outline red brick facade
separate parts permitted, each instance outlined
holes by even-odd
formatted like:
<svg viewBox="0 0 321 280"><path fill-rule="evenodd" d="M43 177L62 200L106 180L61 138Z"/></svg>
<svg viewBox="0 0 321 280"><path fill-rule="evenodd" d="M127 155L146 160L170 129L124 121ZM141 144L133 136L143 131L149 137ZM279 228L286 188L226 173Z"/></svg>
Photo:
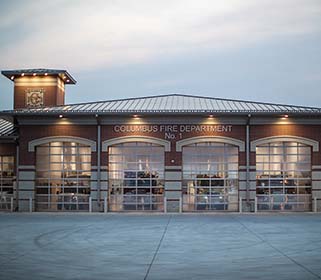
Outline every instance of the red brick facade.
<svg viewBox="0 0 321 280"><path fill-rule="evenodd" d="M45 137L58 136L71 136L84 138L97 142L97 125L34 125L26 125L20 127L20 165L35 165L34 153L28 152L28 143L33 140ZM283 125L250 125L250 141L272 136L298 136L312 139L321 143L321 125L305 125L295 124ZM176 143L178 140L187 139L192 137L221 136L233 138L246 142L246 125L232 125L231 132L173 132L175 139L168 139L171 143L171 152L166 152L165 157L165 164L169 166L174 165L181 165L181 152L176 152ZM161 139L166 139L164 131L150 132L115 132L114 125L102 125L101 132L101 141L127 136L138 136L153 137ZM313 155L313 165L321 165L321 153L316 151ZM15 149L13 144L7 144L7 146L0 146L0 152L4 153L8 150L11 154ZM245 152L240 152L239 165L246 165L246 159ZM107 160L106 153L102 152L101 164L107 166ZM251 152L250 163L255 166L255 152ZM93 165L97 165L96 154L94 152L92 161ZM154 125L159 128L160 125Z"/></svg>
<svg viewBox="0 0 321 280"><path fill-rule="evenodd" d="M224 124L199 125L183 124L176 124L174 119L166 124L148 123L148 118L146 118L146 124L133 125L129 124L131 119L120 124L110 125L101 125L101 145L106 141L114 139L131 136L135 137L140 136L147 138L165 140L170 142L170 151L165 151L165 172L181 172L182 168L182 152L176 150L177 141L189 139L196 137L201 140L204 137L211 137L209 141L215 141L215 136L218 139L233 139L240 140L244 147L246 148L246 125L222 123ZM73 121L71 117L68 125L68 118L64 119L64 125L58 122L63 121L57 115L56 118L48 118L48 125L42 120L37 124L19 124L19 161L20 171L26 173L35 172L35 152L29 150L29 146L30 142L38 139L49 137L78 137L96 142L96 150L97 148L99 126L94 123L92 116L89 122L94 124L72 124ZM295 124L273 124L251 125L249 130L250 142L268 137L281 136L294 136L321 142L321 125L310 124ZM245 177L246 172L246 149L239 152L239 172L243 174L239 181L240 184L239 195L245 199L247 193L250 197L250 202L254 203L256 181L255 176L256 154L251 150L250 155L249 170L252 176L248 181ZM98 195L100 199L94 198L95 203L108 194L108 179L102 177L100 181L92 177L91 182L95 184L102 184L100 195L95 188L91 191L92 195ZM19 200L23 203L27 203L28 199L23 197L25 193L32 194L35 187L30 185L30 183L34 184L34 180L26 178L30 175L23 174L27 176L20 184L20 186L29 186L19 194L22 196ZM0 155L15 155L16 151L16 145L12 143L10 144L0 144ZM321 164L321 152L316 150L312 154L312 171L319 171ZM108 169L108 150L101 150L100 158L101 162L101 172L106 172ZM92 172L97 172L96 166L98 166L97 156L97 152L92 152ZM318 197L320 181L317 177L312 182L317 186L313 188L313 195ZM176 194L181 192L181 187L176 187L176 189L166 190L167 194L174 193ZM177 206L180 200L177 198L169 198L169 202L175 201ZM21 204L22 209L27 209L27 204ZM30 122L35 122L38 120L34 117ZM252 185L246 189L244 185ZM192 115L189 121L193 121ZM173 182L179 183L179 179ZM26 118L24 122L29 122ZM101 203L97 208L101 207Z"/></svg>
<svg viewBox="0 0 321 280"><path fill-rule="evenodd" d="M16 145L12 143L0 143L0 155L2 156L6 156L10 155L11 156L15 156L16 154Z"/></svg>

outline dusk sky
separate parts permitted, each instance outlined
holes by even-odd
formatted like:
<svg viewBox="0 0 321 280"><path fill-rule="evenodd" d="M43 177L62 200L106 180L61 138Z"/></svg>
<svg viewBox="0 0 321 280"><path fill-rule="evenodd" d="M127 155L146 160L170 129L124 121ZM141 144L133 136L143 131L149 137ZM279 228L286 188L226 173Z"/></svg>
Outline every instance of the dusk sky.
<svg viewBox="0 0 321 280"><path fill-rule="evenodd" d="M0 0L0 70L32 68L42 68L65 69L77 80L77 85L66 87L66 103L73 103L173 93L302 105L321 107L321 0L231 0L227 1L203 0L135 0L55 0L51 1L31 0ZM13 83L1 75L0 82L0 109L12 109Z"/></svg>

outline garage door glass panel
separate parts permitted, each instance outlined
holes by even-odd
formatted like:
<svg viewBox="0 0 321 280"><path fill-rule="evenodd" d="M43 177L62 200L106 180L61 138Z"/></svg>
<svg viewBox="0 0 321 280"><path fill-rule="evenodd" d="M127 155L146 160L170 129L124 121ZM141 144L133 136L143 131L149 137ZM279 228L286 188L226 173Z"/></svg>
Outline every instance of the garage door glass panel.
<svg viewBox="0 0 321 280"><path fill-rule="evenodd" d="M238 148L229 144L210 142L198 143L183 147L183 211L211 211L216 210L237 211L238 207Z"/></svg>
<svg viewBox="0 0 321 280"><path fill-rule="evenodd" d="M276 142L258 146L256 149L257 188L258 210L297 211L311 211L312 206L311 199L311 147L300 143L292 142Z"/></svg>
<svg viewBox="0 0 321 280"><path fill-rule="evenodd" d="M113 146L109 148L109 207L110 211L163 211L164 175L164 148L155 144L138 142L131 142Z"/></svg>
<svg viewBox="0 0 321 280"><path fill-rule="evenodd" d="M12 156L0 156L0 210L9 210L11 206L11 199L13 196L15 190L14 189L14 157Z"/></svg>
<svg viewBox="0 0 321 280"><path fill-rule="evenodd" d="M39 211L88 211L89 204L91 169L91 148L74 142L50 142L52 143L40 145L36 149L36 210Z"/></svg>

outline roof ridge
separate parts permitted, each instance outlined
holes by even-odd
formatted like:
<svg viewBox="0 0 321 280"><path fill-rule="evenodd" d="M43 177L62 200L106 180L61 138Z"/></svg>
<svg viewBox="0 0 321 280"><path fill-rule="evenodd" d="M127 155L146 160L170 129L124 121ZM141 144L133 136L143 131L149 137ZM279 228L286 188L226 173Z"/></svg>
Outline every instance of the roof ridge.
<svg viewBox="0 0 321 280"><path fill-rule="evenodd" d="M89 102L74 103L56 106L51 106L54 107L60 107L71 106L89 104L103 103L110 102L125 101L141 99L147 99L160 97L179 96L206 99L217 100L235 102L249 103L279 106L289 106L299 108L321 109L321 107L315 107L302 105L298 105L279 103L266 102L254 101L247 100L233 99L224 98L207 96L178 93L170 93L168 94L164 94L145 96L136 97L122 98L106 100L93 101ZM50 106L45 106L48 107Z"/></svg>
<svg viewBox="0 0 321 280"><path fill-rule="evenodd" d="M287 112L294 110L298 112L309 111L321 111L321 107L317 107L305 106L286 104L266 102L251 101L203 96L178 93L169 93L167 94L161 94L138 97L120 98L116 99L86 102L52 106L46 106L38 108L34 108L30 111L36 112L55 111L66 111L81 110L88 111L83 107L90 109L90 107L100 107L102 103L104 107L110 107L111 103L113 108L118 103L133 103L145 104L149 100L156 99L165 100L165 105L168 101L168 99L173 100L173 97L181 97L181 101L184 103L185 97L188 104L196 102L200 103L193 109L188 105L185 109L181 108L182 110L194 110L198 111L203 106L201 104L203 100L211 103L215 100L216 105L219 104L218 107L223 106L223 111L274 111L282 111ZM15 111L16 112L26 112L25 108L21 109L1 111L4 113ZM163 106L163 110L171 109ZM118 107L117 111L122 111L127 109L119 109ZM139 110L136 108L132 108L132 110ZM203 108L205 111L210 109ZM150 111L158 111L154 109ZM74 108L79 106L79 109ZM127 106L125 104L122 108ZM274 108L269 108L267 107L276 107ZM111 108L107 109L111 111ZM219 111L222 110L220 107ZM251 109L252 106L254 110Z"/></svg>

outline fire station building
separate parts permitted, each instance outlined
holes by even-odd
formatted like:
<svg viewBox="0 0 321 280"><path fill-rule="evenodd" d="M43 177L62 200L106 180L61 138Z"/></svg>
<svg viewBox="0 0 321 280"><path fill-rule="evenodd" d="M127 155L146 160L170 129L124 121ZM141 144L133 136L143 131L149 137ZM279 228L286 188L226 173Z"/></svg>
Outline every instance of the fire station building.
<svg viewBox="0 0 321 280"><path fill-rule="evenodd" d="M65 104L65 86L77 82L66 70L41 69L3 70L3 75L13 82L14 107L0 112L0 209L4 211L76 211L109 212L134 211L179 212L212 211L230 212L247 211L321 211L321 108L255 102L178 94L173 94L75 104Z"/></svg>

